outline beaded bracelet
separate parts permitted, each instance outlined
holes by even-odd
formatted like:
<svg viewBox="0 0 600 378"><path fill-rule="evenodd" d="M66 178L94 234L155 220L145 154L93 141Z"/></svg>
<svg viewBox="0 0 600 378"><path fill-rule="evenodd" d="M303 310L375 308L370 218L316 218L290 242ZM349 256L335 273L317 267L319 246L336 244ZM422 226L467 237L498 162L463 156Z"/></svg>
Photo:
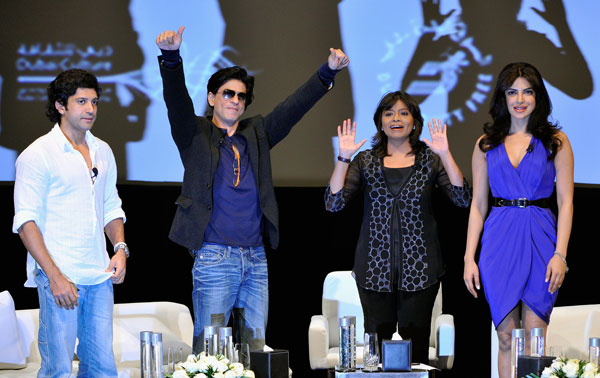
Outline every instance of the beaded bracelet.
<svg viewBox="0 0 600 378"><path fill-rule="evenodd" d="M566 269L565 273L567 273L569 270L569 266L568 268L567 262L566 260L560 252L556 251L555 250L554 255L560 256L558 257L565 263Z"/></svg>

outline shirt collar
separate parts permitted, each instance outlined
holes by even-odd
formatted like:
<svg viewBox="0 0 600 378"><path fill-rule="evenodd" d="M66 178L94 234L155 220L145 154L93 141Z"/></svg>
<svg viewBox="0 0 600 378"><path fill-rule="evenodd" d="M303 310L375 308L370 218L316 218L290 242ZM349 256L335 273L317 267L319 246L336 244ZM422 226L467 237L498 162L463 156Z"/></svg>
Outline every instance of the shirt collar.
<svg viewBox="0 0 600 378"><path fill-rule="evenodd" d="M65 152L71 152L76 150L74 148L62 131L58 123L56 123L52 129L50 134L55 142L63 147ZM90 151L94 151L98 148L99 144L97 138L89 131L87 131L85 137L86 142L90 150Z"/></svg>

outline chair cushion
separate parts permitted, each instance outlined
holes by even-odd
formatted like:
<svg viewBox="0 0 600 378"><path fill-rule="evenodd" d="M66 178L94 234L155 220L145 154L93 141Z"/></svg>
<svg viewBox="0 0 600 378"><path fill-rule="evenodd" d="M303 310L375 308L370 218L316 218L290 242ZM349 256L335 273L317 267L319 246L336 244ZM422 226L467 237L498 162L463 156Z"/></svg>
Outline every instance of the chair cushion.
<svg viewBox="0 0 600 378"><path fill-rule="evenodd" d="M8 290L0 293L0 333L2 336L0 339L0 369L20 369L26 367L26 357L22 345L15 310L14 302Z"/></svg>
<svg viewBox="0 0 600 378"><path fill-rule="evenodd" d="M170 349L174 352L174 356L178 357L181 348L184 360L192 351L191 346L180 340L169 327L160 320L150 315L132 315L126 316L115 317L113 321L113 344L115 359L118 366L138 366L140 362L140 331L150 331L158 333L162 333L163 347L163 360L166 365L168 349Z"/></svg>
<svg viewBox="0 0 600 378"><path fill-rule="evenodd" d="M345 316L356 316L356 338L357 344L362 345L364 342L364 318L357 287L356 282L350 271L338 271L331 272L326 276L323 287L322 302L322 312L329 324L329 346L338 346L339 342L339 333L338 318Z"/></svg>

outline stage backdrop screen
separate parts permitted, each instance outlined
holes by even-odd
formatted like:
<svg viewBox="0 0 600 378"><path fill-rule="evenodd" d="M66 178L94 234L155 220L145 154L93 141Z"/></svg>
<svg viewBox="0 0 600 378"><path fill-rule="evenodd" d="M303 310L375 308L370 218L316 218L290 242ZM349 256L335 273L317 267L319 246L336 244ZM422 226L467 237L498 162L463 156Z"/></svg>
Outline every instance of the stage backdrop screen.
<svg viewBox="0 0 600 378"><path fill-rule="evenodd" d="M449 125L451 149L466 176L471 177L470 159L475 143L488 119L489 102L498 72L509 62L524 61L534 64L543 74L553 105L553 120L559 123L572 142L575 158L575 179L577 183L600 184L600 169L595 134L600 98L597 88L600 77L600 45L597 41L597 18L600 13L598 0L378 0L226 1L208 0L198 1L172 0L167 7L163 1L131 0L109 0L96 2L31 0L16 2L3 1L0 5L2 53L0 64L0 181L14 181L14 161L20 152L53 126L45 117L46 86L62 70L75 67L89 70L99 78L103 91L93 133L109 143L117 159L120 182L180 182L184 171L171 137L157 61L156 36L165 29L177 30L181 24L186 26L181 50L188 89L198 115L206 114L206 82L217 68L241 64L256 77L255 100L244 115L266 114L318 69L327 57L329 47L342 47L351 59L350 68L337 76L334 88L300 122L288 137L271 151L275 185L290 186L326 186L336 155L336 127L343 119L352 117L358 123L358 138L370 139L375 132L372 116L379 99L387 92L402 89L417 97L426 119L441 118Z"/></svg>

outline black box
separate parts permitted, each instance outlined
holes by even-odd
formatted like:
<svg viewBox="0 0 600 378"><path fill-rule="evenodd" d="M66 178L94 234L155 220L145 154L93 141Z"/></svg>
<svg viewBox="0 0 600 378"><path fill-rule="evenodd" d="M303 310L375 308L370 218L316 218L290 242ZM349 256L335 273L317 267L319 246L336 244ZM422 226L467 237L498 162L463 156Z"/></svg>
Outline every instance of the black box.
<svg viewBox="0 0 600 378"><path fill-rule="evenodd" d="M289 378L289 354L287 350L279 350L277 349L272 351L251 351L250 355L250 364L256 378Z"/></svg>
<svg viewBox="0 0 600 378"><path fill-rule="evenodd" d="M411 371L411 353L412 345L410 340L384 340L382 344L382 359L383 371Z"/></svg>
<svg viewBox="0 0 600 378"><path fill-rule="evenodd" d="M556 357L547 356L537 357L523 356L518 358L517 369L517 377L524 377L532 373L540 376L542 371L547 367L551 365L553 361Z"/></svg>

